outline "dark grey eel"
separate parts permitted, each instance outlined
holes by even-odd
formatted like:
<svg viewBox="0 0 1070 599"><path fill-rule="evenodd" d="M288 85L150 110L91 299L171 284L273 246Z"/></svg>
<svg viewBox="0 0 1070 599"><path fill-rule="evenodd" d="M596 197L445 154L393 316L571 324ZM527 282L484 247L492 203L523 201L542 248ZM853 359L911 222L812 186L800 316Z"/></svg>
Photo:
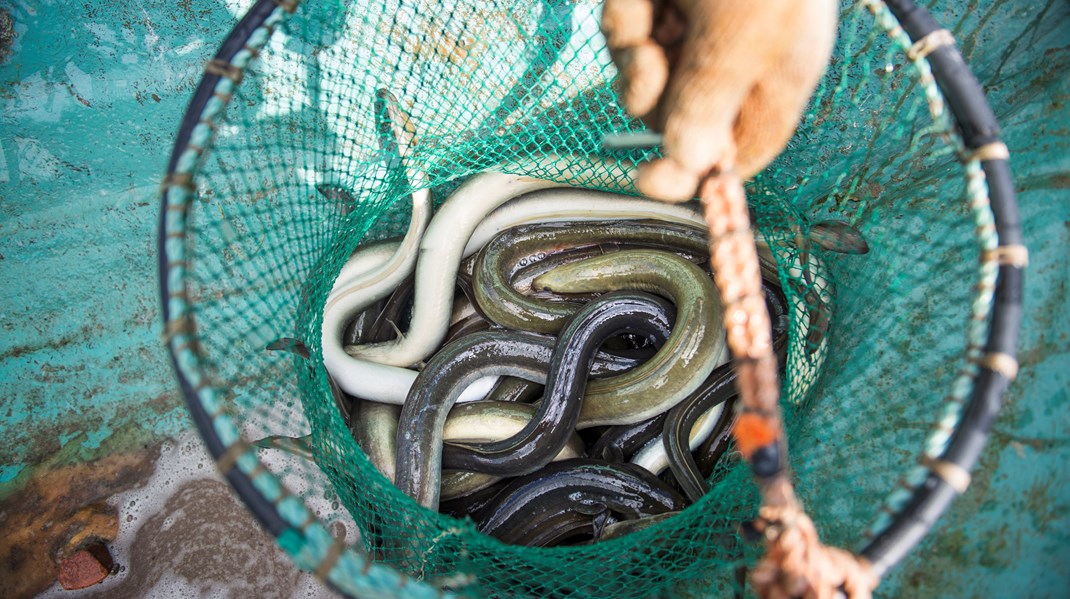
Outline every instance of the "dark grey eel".
<svg viewBox="0 0 1070 599"><path fill-rule="evenodd" d="M554 347L552 338L530 333L486 331L466 336L445 347L433 356L412 386L401 413L398 440L395 484L404 492L425 506L435 509L438 504L443 452L442 433L447 414L459 395L469 384L482 377L492 375L514 376L545 385ZM536 440L539 450L534 457L541 459L544 452L552 458L560 449L559 439L566 439L575 427L566 425L540 427L539 434L548 437L546 442ZM670 324L664 302L642 301L648 312L652 305L661 315L649 320L650 324L643 334L662 337L661 341L668 337ZM570 403L573 411L577 411L583 390L581 385ZM544 400L539 411L551 412L554 402ZM575 354L575 360L565 362L574 373L580 354ZM537 423L546 419L537 413L532 421ZM568 383L571 377L563 377L560 384Z"/></svg>
<svg viewBox="0 0 1070 599"><path fill-rule="evenodd" d="M582 307L561 333L554 350L543 398L534 417L518 434L501 441L466 444L446 444L442 452L443 467L506 476L517 476L529 473L545 465L561 450L569 432L575 429L584 392L595 353L604 341L619 334L633 334L653 337L668 330L672 306L666 300L640 292L617 292L604 295Z"/></svg>
<svg viewBox="0 0 1070 599"><path fill-rule="evenodd" d="M689 436L693 426L704 413L722 403L729 402L737 395L734 370L730 363L716 369L696 392L668 412L664 423L663 438L670 468L679 485L691 502L696 502L707 492L709 488L697 465L689 447ZM772 328L774 351L783 366L788 337L788 307L786 298L780 289L765 279L763 287ZM711 437L726 439L724 427L730 427L735 418L725 418L723 413Z"/></svg>
<svg viewBox="0 0 1070 599"><path fill-rule="evenodd" d="M578 537L598 538L604 526L615 521L636 519L682 509L687 503L681 495L641 467L630 465L617 465L586 459L573 459L556 462L537 472L514 480L476 514L477 527L483 532L507 543L531 546L547 546Z"/></svg>

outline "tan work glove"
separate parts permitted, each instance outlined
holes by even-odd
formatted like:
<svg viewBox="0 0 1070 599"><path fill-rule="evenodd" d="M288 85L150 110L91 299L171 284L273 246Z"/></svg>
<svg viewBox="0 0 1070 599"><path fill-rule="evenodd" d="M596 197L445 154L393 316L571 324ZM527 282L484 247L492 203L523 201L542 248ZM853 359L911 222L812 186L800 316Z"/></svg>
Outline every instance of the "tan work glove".
<svg viewBox="0 0 1070 599"><path fill-rule="evenodd" d="M641 165L636 186L643 194L663 200L679 201L695 197L699 180L715 168L722 171L733 169L746 180L773 160L788 142L828 61L834 41L837 19L837 0L606 0L601 23L611 54L619 70L619 91L626 110L664 134L663 151L666 158Z"/></svg>

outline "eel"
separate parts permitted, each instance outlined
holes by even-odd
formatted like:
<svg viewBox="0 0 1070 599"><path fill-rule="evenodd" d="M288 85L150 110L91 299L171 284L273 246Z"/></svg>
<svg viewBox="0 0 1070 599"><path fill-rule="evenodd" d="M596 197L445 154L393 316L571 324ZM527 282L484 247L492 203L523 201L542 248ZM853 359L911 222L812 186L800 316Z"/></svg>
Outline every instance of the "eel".
<svg viewBox="0 0 1070 599"><path fill-rule="evenodd" d="M535 416L520 433L503 441L461 445L455 443L446 445L442 451L442 463L447 467L506 476L516 476L529 473L543 466L559 451L569 431L575 430L588 377L596 351L606 339L624 333L663 337L670 327L669 318L673 307L663 300L643 293L614 292L585 305L563 330L555 346L543 397ZM657 394L659 389L633 389L637 393ZM675 346L665 346L661 351L673 351ZM677 334L674 328L668 339ZM651 383L660 382L655 377Z"/></svg>
<svg viewBox="0 0 1070 599"><path fill-rule="evenodd" d="M479 511L476 521L480 531L510 544L533 546L553 545L579 536L598 537L606 525L618 520L631 520L681 510L687 502L681 495L643 469L628 465L617 465L586 459L572 459L553 463L540 471L514 480L500 491L491 502Z"/></svg>
<svg viewBox="0 0 1070 599"><path fill-rule="evenodd" d="M670 253L651 250L626 250L562 266L535 279L535 288L565 293L634 289L655 293L673 301L677 308L676 324L669 339L653 358L634 370L619 376L590 382L576 427L583 428L601 425L632 424L652 417L671 408L692 393L717 366L725 362L728 356L719 296L708 273L684 259Z"/></svg>
<svg viewBox="0 0 1070 599"><path fill-rule="evenodd" d="M515 227L502 232L489 242L480 253L472 276L476 302L488 318L506 328L551 334L559 332L567 321L580 307L575 301L552 301L527 296L514 288L514 279L521 269L554 255L592 247L602 251L605 246L621 246L625 249L658 249L680 253L691 261L708 260L707 232L704 228L652 220L634 221L565 222L540 223Z"/></svg>
<svg viewBox="0 0 1070 599"><path fill-rule="evenodd" d="M486 331L465 336L445 347L433 357L419 374L402 409L397 443L396 486L423 505L434 509L438 504L443 448L441 436L447 414L459 395L471 382L489 375L514 376L545 385L554 347L553 339L538 334L522 332ZM670 337L668 319L666 315L661 322L663 329L659 334ZM629 373L639 369L632 368Z"/></svg>

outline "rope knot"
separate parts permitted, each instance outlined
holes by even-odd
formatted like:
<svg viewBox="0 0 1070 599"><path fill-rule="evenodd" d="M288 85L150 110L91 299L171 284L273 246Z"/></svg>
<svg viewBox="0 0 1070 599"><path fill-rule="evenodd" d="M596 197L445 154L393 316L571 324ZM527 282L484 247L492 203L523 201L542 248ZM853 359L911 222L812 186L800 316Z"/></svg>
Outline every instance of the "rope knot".
<svg viewBox="0 0 1070 599"><path fill-rule="evenodd" d="M766 544L765 555L752 574L752 583L759 596L770 599L786 599L800 597L807 599L831 599L841 593L852 599L868 599L880 581L866 560L847 551L820 543L814 524L797 503L783 506L763 506L752 527L764 537Z"/></svg>

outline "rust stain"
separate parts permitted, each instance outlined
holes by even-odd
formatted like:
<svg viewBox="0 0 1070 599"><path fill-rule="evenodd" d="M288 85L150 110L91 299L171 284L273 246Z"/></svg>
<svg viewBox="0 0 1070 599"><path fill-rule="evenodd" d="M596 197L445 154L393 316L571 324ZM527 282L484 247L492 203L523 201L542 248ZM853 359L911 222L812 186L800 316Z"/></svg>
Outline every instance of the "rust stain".
<svg viewBox="0 0 1070 599"><path fill-rule="evenodd" d="M72 85L68 84L66 87L70 95L75 98L78 102L87 107L92 107L89 101L77 93Z"/></svg>
<svg viewBox="0 0 1070 599"><path fill-rule="evenodd" d="M1070 173L1062 172L1055 172L1024 177L1020 177L1017 181L1017 192L1022 193L1039 190L1050 189L1070 189Z"/></svg>
<svg viewBox="0 0 1070 599"><path fill-rule="evenodd" d="M0 588L4 588L10 598L30 597L51 585L58 575L57 561L93 541L112 541L117 535L119 523L116 509L105 504L108 497L133 487L148 478L159 455L159 445L126 453L114 454L93 462L58 467L53 463L42 464L24 487L0 500L0 529L5 533L0 538Z"/></svg>
<svg viewBox="0 0 1070 599"><path fill-rule="evenodd" d="M11 47L13 44L16 34L13 28L13 20L8 10L0 7L0 64L4 64L11 52Z"/></svg>
<svg viewBox="0 0 1070 599"><path fill-rule="evenodd" d="M85 325L75 332L61 336L57 339L49 339L37 343L18 345L0 353L0 361L18 357L44 350L57 350L77 342L86 342L93 334L103 330L103 326L99 323Z"/></svg>

